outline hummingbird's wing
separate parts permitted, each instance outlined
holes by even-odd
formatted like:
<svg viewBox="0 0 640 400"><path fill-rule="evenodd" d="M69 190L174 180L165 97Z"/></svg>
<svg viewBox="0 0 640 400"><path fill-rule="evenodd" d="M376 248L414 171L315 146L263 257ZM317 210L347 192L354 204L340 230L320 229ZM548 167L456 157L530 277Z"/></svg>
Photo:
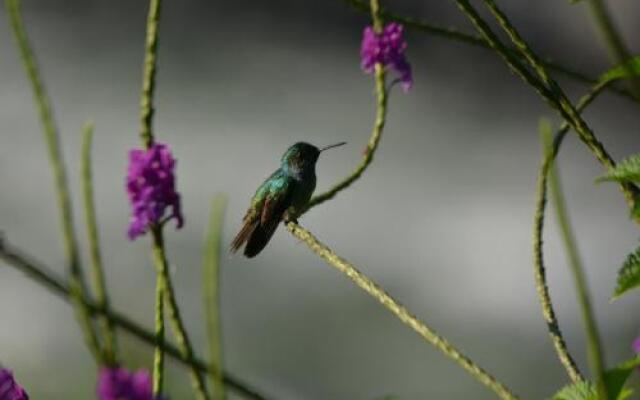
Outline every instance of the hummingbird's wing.
<svg viewBox="0 0 640 400"><path fill-rule="evenodd" d="M243 226L232 242L231 245L231 252L235 252L246 243L244 251L244 255L250 258L255 256L266 246L279 224L286 209L290 206L294 189L295 183L294 179L284 174L274 174L259 188L243 221Z"/></svg>

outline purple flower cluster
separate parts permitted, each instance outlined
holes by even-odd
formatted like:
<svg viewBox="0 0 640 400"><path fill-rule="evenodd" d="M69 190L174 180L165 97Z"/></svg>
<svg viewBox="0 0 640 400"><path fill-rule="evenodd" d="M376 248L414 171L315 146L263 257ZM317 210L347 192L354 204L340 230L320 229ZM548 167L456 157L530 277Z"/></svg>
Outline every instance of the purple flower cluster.
<svg viewBox="0 0 640 400"><path fill-rule="evenodd" d="M139 370L132 373L123 368L103 368L99 373L97 389L97 395L99 400L162 400L159 398L154 399L152 391L152 382L150 374L145 370Z"/></svg>
<svg viewBox="0 0 640 400"><path fill-rule="evenodd" d="M365 72L372 73L376 63L380 63L385 67L390 67L398 73L404 92L408 91L411 87L413 82L411 67L404 54L407 44L403 36L404 29L402 25L394 22L385 25L382 33L377 34L371 26L365 27L361 47L361 65Z"/></svg>
<svg viewBox="0 0 640 400"><path fill-rule="evenodd" d="M0 368L0 400L28 400L29 398L27 394L23 388L15 381L12 371L8 369L4 368Z"/></svg>
<svg viewBox="0 0 640 400"><path fill-rule="evenodd" d="M640 356L640 337L639 337L633 341L632 345L632 349Z"/></svg>
<svg viewBox="0 0 640 400"><path fill-rule="evenodd" d="M132 213L128 233L129 240L133 240L147 232L152 225L160 222L163 217L167 208L171 206L171 214L168 218L175 218L177 222L177 228L181 228L183 224L183 219L180 206L180 196L175 189L175 179L174 170L176 162L168 146L160 143L154 143L148 150L134 149L129 152L129 162L126 186L128 195L132 208Z"/></svg>

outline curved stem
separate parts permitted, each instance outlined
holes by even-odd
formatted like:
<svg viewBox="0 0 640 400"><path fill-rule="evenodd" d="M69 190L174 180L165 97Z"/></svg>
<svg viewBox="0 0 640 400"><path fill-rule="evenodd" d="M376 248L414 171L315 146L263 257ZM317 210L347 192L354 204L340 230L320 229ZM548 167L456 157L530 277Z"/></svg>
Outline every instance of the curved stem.
<svg viewBox="0 0 640 400"><path fill-rule="evenodd" d="M550 168L558 152L563 139L570 127L566 120L555 136L551 151L543 153L543 160L538 173L533 230L534 276L537 291L542 310L543 317L548 326L548 330L558 357L573 382L583 381L582 375L570 354L559 326L551 299L546 279L543 250L543 236L544 220L547 198L547 181ZM602 91L609 84L605 82L594 86L591 91L580 100L578 107L580 111L584 110Z"/></svg>
<svg viewBox="0 0 640 400"><path fill-rule="evenodd" d="M576 245L574 236L566 209L566 204L555 164L552 160L549 172L549 181L552 199L556 212L556 217L567 253L569 263L574 279L578 299L581 309L588 340L588 350L590 365L596 384L599 399L608 400L608 395L605 383L605 369L603 351L601 344L600 336L589 296L588 285L580 257ZM547 135L550 143L551 133L549 128Z"/></svg>
<svg viewBox="0 0 640 400"><path fill-rule="evenodd" d="M536 285L536 289L542 309L542 314L544 319L547 324L548 331L559 359L573 382L578 382L584 380L574 360L570 354L559 326L551 299L546 279L546 273L544 264L543 247L542 242L544 222L544 216L547 199L547 179L550 166L555 153L545 151L543 160L538 174L537 183L534 222L533 247L534 251L534 276ZM562 140L557 141L559 147Z"/></svg>
<svg viewBox="0 0 640 400"><path fill-rule="evenodd" d="M385 72L384 66L379 63L375 64L375 72L376 114L372 131L361 161L353 172L324 193L314 196L309 202L304 212L315 206L333 198L339 192L347 188L362 175L371 163L380 141L384 129L387 111L388 97L388 92L386 87ZM380 32L383 27L383 23L377 1L373 0L371 5L373 25L376 32Z"/></svg>
<svg viewBox="0 0 640 400"><path fill-rule="evenodd" d="M158 341L156 335L129 317L114 309L106 310L100 307L88 298L83 298L83 304L89 311L92 317L104 315L115 325L146 343L152 345L157 345L168 355L184 365L192 367L202 372L211 372L214 368L195 356L187 359L177 347L169 343ZM0 237L0 259L23 273L29 278L67 301L73 301L71 292L68 286L61 278L50 272L51 268L47 268L23 251L9 244ZM266 397L228 373L223 374L225 385L246 398L257 400L266 400Z"/></svg>
<svg viewBox="0 0 640 400"><path fill-rule="evenodd" d="M286 224L288 230L297 238L302 241L315 253L340 272L344 274L363 290L378 301L391 312L403 323L412 329L426 341L435 347L465 370L486 387L493 391L502 399L517 399L517 396L495 378L463 354L444 338L420 320L406 308L393 298L382 288L361 272L352 264L339 256L305 229L293 221Z"/></svg>
<svg viewBox="0 0 640 400"><path fill-rule="evenodd" d="M93 287L96 294L96 298L98 305L106 310L110 309L110 304L107 292L99 241L98 225L96 216L92 176L91 155L94 128L92 123L87 123L83 130L83 135L81 165L82 186L83 192L85 215L92 268ZM113 324L106 318L100 318L100 324L102 333L104 360L109 365L115 365L117 362L116 349L116 339Z"/></svg>
<svg viewBox="0 0 640 400"><path fill-rule="evenodd" d="M31 84L35 100L39 113L49 154L49 160L53 172L57 200L61 218L65 255L69 272L70 286L77 317L85 338L88 347L97 363L101 361L101 353L97 336L88 312L82 303L82 299L88 297L81 265L74 226L71 199L59 138L59 134L54 119L52 109L33 54L22 19L19 0L5 0L5 4L9 17L14 36L20 51L21 57L29 80Z"/></svg>

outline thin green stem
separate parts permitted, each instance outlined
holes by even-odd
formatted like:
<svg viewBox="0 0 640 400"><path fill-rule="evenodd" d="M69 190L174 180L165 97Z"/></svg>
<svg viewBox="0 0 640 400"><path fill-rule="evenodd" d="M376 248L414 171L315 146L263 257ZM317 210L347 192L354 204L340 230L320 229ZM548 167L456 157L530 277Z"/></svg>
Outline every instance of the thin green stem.
<svg viewBox="0 0 640 400"><path fill-rule="evenodd" d="M546 71L545 67L506 17L497 6L493 0L483 0L503 29L509 36L516 47L531 64L544 83L539 82L538 80L532 81L529 72L522 66L515 62L514 57L510 55L508 49L491 30L488 25L471 5L468 0L454 0L484 38L491 43L496 52L506 61L507 65L538 91L542 98L566 120L577 133L579 137L595 157L605 168L609 169L615 167L615 162L573 105L562 90ZM638 188L634 185L621 182L620 186L629 206L633 208L638 194ZM635 220L640 224L640 219Z"/></svg>
<svg viewBox="0 0 640 400"><path fill-rule="evenodd" d="M209 375L214 400L224 400L226 396L222 373L223 365L222 342L221 312L220 301L220 264L221 234L226 203L226 197L221 195L215 197L212 203L209 231L205 241L203 272L203 284L205 317L207 328L209 355L212 369Z"/></svg>
<svg viewBox="0 0 640 400"><path fill-rule="evenodd" d="M153 373L153 391L154 397L161 397L163 392L164 376L164 353L163 346L165 339L164 304L164 295L167 289L164 277L159 271L163 268L164 258L164 252L162 246L162 237L159 228L152 228L152 234L153 238L152 243L152 258L157 270L155 298L155 335L156 345L154 350Z"/></svg>
<svg viewBox="0 0 640 400"><path fill-rule="evenodd" d="M150 0L146 27L146 31L141 98L140 106L141 110L140 116L141 120L140 137L145 148L149 149L153 144L154 140L153 133L153 117L154 113L153 100L155 85L158 38L158 28L160 16L161 0ZM164 305L164 296L167 290L168 283L161 271L166 261L163 245L161 226L153 226L151 230L152 240L152 256L156 271L155 318L155 330L156 346L154 350L153 377L153 392L155 397L161 397L163 392L164 372L164 351L161 347L165 340Z"/></svg>
<svg viewBox="0 0 640 400"><path fill-rule="evenodd" d="M483 0L500 25L540 77L550 89L548 101L572 127L577 133L580 139L586 144L588 148L596 158L605 168L610 169L615 167L616 163L606 150L602 144L597 138L594 133L578 112L562 89L550 75L543 64L525 40L521 36L507 17L500 9L497 5L494 0ZM633 208L638 194L638 188L634 185L622 183L621 188L630 207Z"/></svg>
<svg viewBox="0 0 640 400"><path fill-rule="evenodd" d="M517 399L516 395L487 372L463 354L444 338L414 315L406 308L393 298L381 287L361 272L352 264L339 256L305 229L294 222L287 222L286 227L296 238L303 242L315 253L332 266L352 280L356 285L378 301L398 318L401 322L409 327L424 339L465 370L486 387L493 391L502 399Z"/></svg>
<svg viewBox="0 0 640 400"><path fill-rule="evenodd" d="M481 37L465 33L454 27L446 27L438 26L417 18L401 15L388 11L383 8L380 13L384 20L391 21L395 21L401 23L407 27L433 36L470 45L487 49L492 49L491 44ZM567 77L580 82L588 84L594 84L598 82L598 78L589 76L549 60L543 60L546 67ZM366 0L343 0L358 10L363 12L370 13L370 8ZM607 89L616 94L627 98L633 100L633 95L628 91L611 86ZM522 56L514 49L509 50L518 57Z"/></svg>
<svg viewBox="0 0 640 400"><path fill-rule="evenodd" d="M550 151L543 154L543 160L540 167L537 179L535 207L533 230L534 275L536 288L541 306L543 318L547 324L549 334L559 359L573 382L583 381L583 377L569 351L559 326L547 284L543 248L543 239L544 219L547 200L547 182L549 170L558 152L563 139L570 128L569 124L565 121L557 133ZM578 105L578 110L582 111L598 96L609 83L602 83L594 86L589 93L581 98Z"/></svg>
<svg viewBox="0 0 640 400"><path fill-rule="evenodd" d="M86 296L82 299L84 307L89 310L91 317L106 316L113 324L148 344L159 346L168 355L186 366L191 366L202 372L211 372L212 367L197 357L186 358L177 347L163 341L159 341L154 333L146 329L129 317L114 309L106 310L100 307ZM73 301L70 288L61 278L50 272L51 268L47 268L23 251L9 244L0 237L0 260L22 272L29 278L67 301ZM225 385L244 397L256 400L265 400L266 397L228 373L223 373Z"/></svg>
<svg viewBox="0 0 640 400"><path fill-rule="evenodd" d="M564 367L573 382L578 382L584 380L574 360L570 354L559 326L558 322L551 299L546 278L546 272L544 264L543 243L544 216L547 199L547 183L548 171L552 161L552 153L544 153L544 158L538 173L534 219L533 250L534 248L534 275L536 287L542 310L543 317L547 325L548 331L557 354L558 358Z"/></svg>
<svg viewBox="0 0 640 400"><path fill-rule="evenodd" d="M494 51L504 60L508 67L526 83L534 88L540 95L544 99L549 102L551 106L555 108L550 91L541 80L535 76L522 64L521 59L504 44L481 17L475 8L470 4L468 0L455 0L460 10L470 21Z"/></svg>
<svg viewBox="0 0 640 400"><path fill-rule="evenodd" d="M377 62L374 69L374 75L376 99L376 111L374 123L368 143L360 163L353 172L325 192L313 197L308 204L304 212L315 206L333 198L339 192L347 188L354 182L361 177L373 160L374 155L377 149L384 129L387 114L388 94L386 83L386 75L384 66ZM371 0L372 17L374 29L377 33L383 28L383 21L380 15L380 10L376 0Z"/></svg>
<svg viewBox="0 0 640 400"><path fill-rule="evenodd" d="M163 352L161 344L163 340L164 328L164 307L166 301L167 311L180 351L186 359L192 359L194 356L191 344L180 315L169 273L161 225L154 225L151 229L153 257L157 275L156 302L156 334L158 342L155 352L154 373L162 375L162 363ZM151 147L154 141L152 121L154 112L153 101L157 63L158 27L160 18L161 0L150 0L149 12L147 20L142 92L141 97L141 128L140 135L144 145L147 149ZM189 369L193 387L197 399L204 400L209 398L205 388L203 379L197 368L191 364ZM161 394L162 376L154 377L154 385L158 390L157 394Z"/></svg>
<svg viewBox="0 0 640 400"><path fill-rule="evenodd" d="M162 231L160 227L156 226L151 229L154 261L158 278L158 291L164 292L164 298L170 323L180 351L185 359L194 359L193 349L182 320L169 273L169 268L164 246L164 241ZM195 394L198 400L207 400L209 397L206 391L203 378L197 368L191 366L189 370ZM159 326L158 321L155 326Z"/></svg>
<svg viewBox="0 0 640 400"><path fill-rule="evenodd" d="M153 98L155 87L155 83L157 63L158 29L161 7L161 0L150 0L150 4L147 22L145 48L144 66L143 71L143 82L141 98L141 125L140 136L146 148L149 148L154 142L152 125L154 112Z"/></svg>
<svg viewBox="0 0 640 400"><path fill-rule="evenodd" d="M605 368L600 338L588 291L588 285L567 212L566 205L555 163L551 161L549 171L549 183L552 201L556 211L556 217L567 253L569 264L574 278L574 282L588 339L588 351L591 370L595 379L599 399L608 400L608 395L605 383ZM551 138L552 134L549 124L546 130L541 129L546 143L547 153L551 153Z"/></svg>
<svg viewBox="0 0 640 400"><path fill-rule="evenodd" d="M57 200L61 216L65 255L69 274L71 292L74 296L74 308L88 347L97 362L101 361L99 344L98 339L87 310L83 307L81 299L86 297L86 289L79 254L73 220L73 214L69 188L64 165L62 151L59 141L59 134L55 123L51 106L32 50L30 46L25 27L21 16L19 0L4 0L15 39L17 43L28 78L31 84L35 101L38 109L49 154L49 160L53 173Z"/></svg>
<svg viewBox="0 0 640 400"><path fill-rule="evenodd" d="M633 68L626 62L631 58L631 54L626 46L622 37L618 31L603 0L588 0L592 16L594 17L597 27L604 41L613 61L617 64L622 65L625 69L634 95L636 99L640 100L640 78L634 73Z"/></svg>
<svg viewBox="0 0 640 400"><path fill-rule="evenodd" d="M98 225L96 216L92 174L91 155L94 127L93 123L88 123L84 125L83 134L81 165L82 186L83 192L85 215L92 268L93 288L96 294L96 298L98 305L106 310L110 309L110 303L107 292L102 260L99 241ZM102 333L103 345L103 355L105 362L109 365L116 365L117 361L116 350L116 339L114 325L106 318L100 318L100 325Z"/></svg>

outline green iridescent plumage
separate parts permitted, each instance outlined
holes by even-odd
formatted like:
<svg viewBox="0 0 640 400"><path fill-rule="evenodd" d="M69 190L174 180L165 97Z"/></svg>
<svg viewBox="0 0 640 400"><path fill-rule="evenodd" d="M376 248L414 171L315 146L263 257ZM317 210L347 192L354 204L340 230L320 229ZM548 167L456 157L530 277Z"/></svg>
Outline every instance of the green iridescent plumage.
<svg viewBox="0 0 640 400"><path fill-rule="evenodd" d="M326 149L344 144L340 143L320 149L305 142L298 142L289 148L282 157L280 168L276 171L260 185L253 198L243 221L243 226L232 242L230 248L231 252L235 252L246 243L243 254L248 257L255 257L266 245L282 220L295 220L312 195L316 185L315 165L321 152Z"/></svg>

